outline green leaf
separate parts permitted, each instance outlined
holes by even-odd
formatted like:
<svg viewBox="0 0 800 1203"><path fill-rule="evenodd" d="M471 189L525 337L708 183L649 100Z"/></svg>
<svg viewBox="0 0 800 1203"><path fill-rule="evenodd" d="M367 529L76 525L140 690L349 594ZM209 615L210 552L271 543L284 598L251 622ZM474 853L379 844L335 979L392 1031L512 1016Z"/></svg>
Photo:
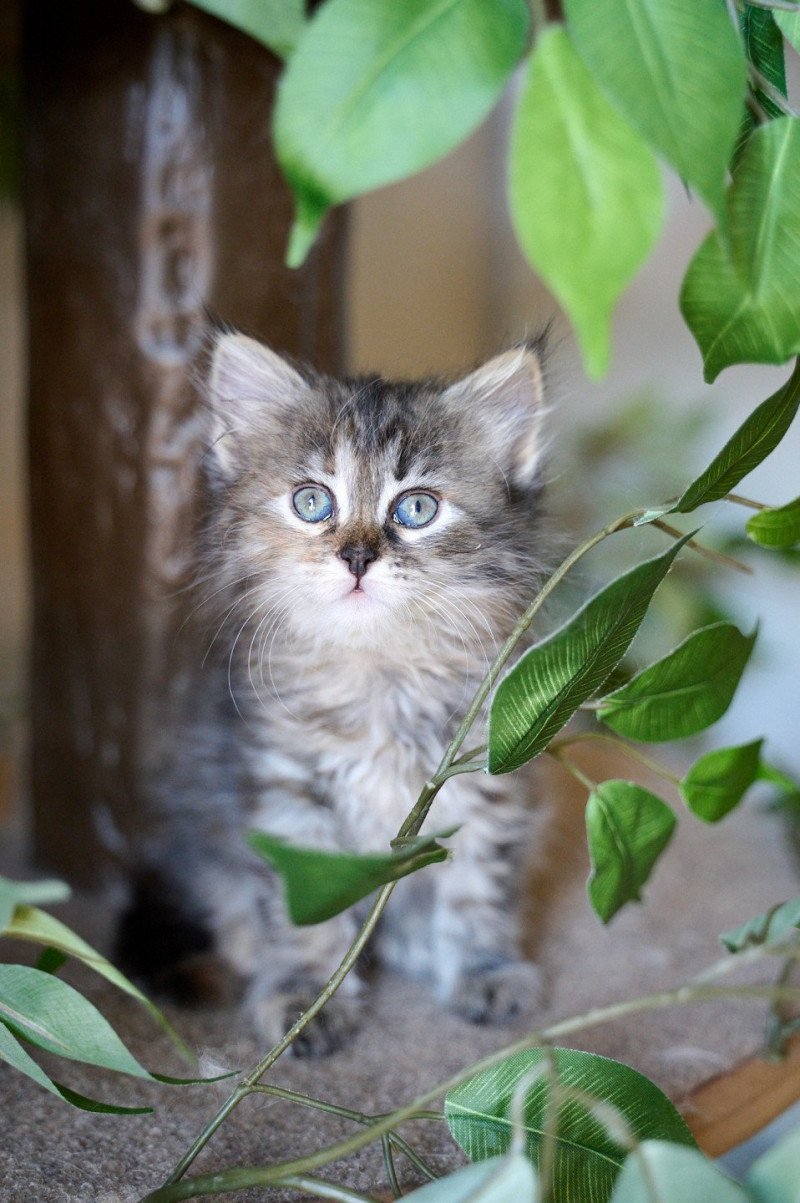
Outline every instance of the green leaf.
<svg viewBox="0 0 800 1203"><path fill-rule="evenodd" d="M260 42L279 56L285 58L291 55L302 34L305 23L305 0L190 0L195 6L232 25Z"/></svg>
<svg viewBox="0 0 800 1203"><path fill-rule="evenodd" d="M720 821L740 802L745 793L758 777L762 739L747 744L713 750L700 758L693 766L679 786L688 807L696 816L710 823Z"/></svg>
<svg viewBox="0 0 800 1203"><path fill-rule="evenodd" d="M561 1083L613 1104L621 1113L636 1139L661 1138L694 1147L694 1139L674 1106L654 1084L632 1068L598 1055L567 1049L552 1050ZM445 1115L453 1137L471 1160L484 1160L505 1152L510 1146L512 1129L509 1112L514 1093L522 1078L547 1057L546 1050L536 1049L517 1053L449 1092L445 1101ZM553 1199L578 1200L582 1203L605 1203L626 1153L607 1135L603 1125L580 1103L570 1099L560 1106L554 1172ZM527 1092L524 1109L524 1129L528 1156L538 1165L549 1095L549 1083L542 1077Z"/></svg>
<svg viewBox="0 0 800 1203"><path fill-rule="evenodd" d="M703 353L705 379L712 382L724 367L745 362L781 364L800 352L800 295L796 287L800 264L800 120L788 116L771 121L754 131L744 149L728 195L730 254L725 249L718 233L714 232L704 241L689 266L681 291L681 311Z"/></svg>
<svg viewBox="0 0 800 1203"><path fill-rule="evenodd" d="M797 13L786 11L774 11L773 16L783 35L796 51L800 54L800 6Z"/></svg>
<svg viewBox="0 0 800 1203"><path fill-rule="evenodd" d="M600 3L596 0L564 0L569 30L577 49L595 77L628 120L706 202L721 222L725 221L724 190L727 167L737 135L746 89L746 66L737 32L721 0L617 0L613 3Z"/></svg>
<svg viewBox="0 0 800 1203"><path fill-rule="evenodd" d="M745 1183L755 1203L800 1203L800 1129L795 1129L780 1140L753 1163L746 1178Z"/></svg>
<svg viewBox="0 0 800 1203"><path fill-rule="evenodd" d="M658 236L664 217L663 189L657 163L644 142L608 102L573 49L564 30L553 25L539 36L515 117L510 158L510 204L517 236L530 263L555 294L574 323L588 374L601 377L608 365L611 314L619 297L645 259Z"/></svg>
<svg viewBox="0 0 800 1203"><path fill-rule="evenodd" d="M96 1112L119 1114L136 1114L151 1113L153 1109L149 1107L124 1107L99 1102L78 1093L52 1080L30 1056L7 1028L0 1022L0 1061L21 1072L50 1092L81 1109Z"/></svg>
<svg viewBox="0 0 800 1203"><path fill-rule="evenodd" d="M88 1000L59 978L27 966L6 964L0 966L0 1020L37 1046L67 1058L147 1079L151 1076L131 1054L105 1019Z"/></svg>
<svg viewBox="0 0 800 1203"><path fill-rule="evenodd" d="M50 949L79 960L141 1003L166 1032L184 1056L191 1061L196 1060L181 1038L157 1006L149 999L113 965L63 923L46 913L30 906L18 906L13 919L4 932L6 936L15 937L45 945Z"/></svg>
<svg viewBox="0 0 800 1203"><path fill-rule="evenodd" d="M597 715L605 724L628 739L647 742L664 742L688 737L714 724L728 709L755 642L756 632L746 637L731 623L719 622L696 631L665 657L645 668L619 689L601 699Z"/></svg>
<svg viewBox="0 0 800 1203"><path fill-rule="evenodd" d="M629 646L643 620L653 594L690 534L661 554L618 577L587 602L576 615L552 635L525 653L497 688L490 710L488 734L489 750L488 766L491 773L511 772L540 753L586 699L604 683Z"/></svg>
<svg viewBox="0 0 800 1203"><path fill-rule="evenodd" d="M327 0L313 16L281 82L275 110L274 131L276 153L297 200L297 218L290 242L288 263L298 267L309 249L327 207L412 174L435 162L473 131L493 107L526 47L530 18L525 0L342 0Z"/></svg>
<svg viewBox="0 0 800 1203"><path fill-rule="evenodd" d="M747 522L746 529L749 537L762 546L770 548L783 549L791 548L800 542L800 497L781 507L766 508L757 513Z"/></svg>
<svg viewBox="0 0 800 1203"><path fill-rule="evenodd" d="M513 1203L519 1200L534 1200L537 1196L537 1183L535 1170L523 1153L495 1157L465 1167L405 1195L405 1199L413 1199L415 1203L477 1203Z"/></svg>
<svg viewBox="0 0 800 1203"><path fill-rule="evenodd" d="M720 939L730 952L737 952L754 945L783 943L800 924L800 897L772 907L768 911L721 935Z"/></svg>
<svg viewBox="0 0 800 1203"><path fill-rule="evenodd" d="M389 854L362 855L343 852L333 852L291 846L282 839L257 831L248 833L248 843L253 850L271 863L284 880L288 910L292 923L306 925L322 922L346 909L381 886L406 876L430 864L443 861L449 856L447 849L436 843L437 839L453 835L456 828L445 832L417 837L400 850Z"/></svg>
<svg viewBox="0 0 800 1203"><path fill-rule="evenodd" d="M746 6L740 15L740 19L748 58L760 74L780 93L786 98L787 94L783 39L781 31L776 21L776 14L767 10ZM780 117L783 112L763 89L756 84L754 90L759 104L770 117Z"/></svg>
<svg viewBox="0 0 800 1203"><path fill-rule="evenodd" d="M5 933L17 906L28 904L46 903L55 903L63 901L70 896L70 888L63 882L56 880L49 880L34 882L17 882L0 876L0 933Z"/></svg>
<svg viewBox="0 0 800 1203"><path fill-rule="evenodd" d="M628 1157L611 1196L611 1203L652 1203L655 1199L685 1203L748 1203L748 1193L725 1175L700 1150L687 1148L660 1140L649 1140Z"/></svg>
<svg viewBox="0 0 800 1203"><path fill-rule="evenodd" d="M635 525L643 525L670 513L688 513L704 504L720 500L774 450L787 432L800 406L800 361L797 362L790 378L784 386L758 406L741 425L704 472L686 489L677 502L669 506L649 511L636 521Z"/></svg>
<svg viewBox="0 0 800 1203"><path fill-rule="evenodd" d="M623 780L610 780L598 785L590 795L586 810L586 824L592 871L587 887L592 907L605 924L628 902L641 900L641 889L647 881L657 860L671 839L676 822L673 812L661 799L639 785Z"/></svg>

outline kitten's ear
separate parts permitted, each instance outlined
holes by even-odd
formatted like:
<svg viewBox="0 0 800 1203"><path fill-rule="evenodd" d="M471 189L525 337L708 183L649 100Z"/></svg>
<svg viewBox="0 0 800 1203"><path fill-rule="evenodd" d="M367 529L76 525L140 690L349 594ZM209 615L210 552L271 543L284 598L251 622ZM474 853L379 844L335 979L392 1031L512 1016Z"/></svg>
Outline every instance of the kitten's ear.
<svg viewBox="0 0 800 1203"><path fill-rule="evenodd" d="M462 411L468 409L485 434L487 453L492 456L509 479L520 488L530 486L534 479L543 448L542 429L544 409L544 380L540 349L534 345L524 345L497 356L462 380L446 389L445 399Z"/></svg>
<svg viewBox="0 0 800 1203"><path fill-rule="evenodd" d="M249 436L259 431L268 431L277 413L290 406L309 387L298 372L279 355L254 339L235 333L225 333L218 337L213 347L208 383L214 421L212 440L214 455L219 466L226 473L232 472L241 464L241 451Z"/></svg>

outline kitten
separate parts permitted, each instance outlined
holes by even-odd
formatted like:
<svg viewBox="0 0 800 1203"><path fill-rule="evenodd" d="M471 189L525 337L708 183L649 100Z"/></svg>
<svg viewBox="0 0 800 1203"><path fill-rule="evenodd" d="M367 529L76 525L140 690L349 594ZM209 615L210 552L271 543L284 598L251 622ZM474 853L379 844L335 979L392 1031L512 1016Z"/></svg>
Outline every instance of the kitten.
<svg viewBox="0 0 800 1203"><path fill-rule="evenodd" d="M243 801L218 803L204 837L190 811L181 841L183 881L177 894L197 897L191 952L212 948L247 983L247 1003L264 1035L277 1040L337 966L358 929L358 908L313 927L294 928L286 917L280 883L244 846L244 831L256 827L301 846L385 852L453 734L492 658L535 592L538 571L542 390L541 345L533 344L504 353L457 383L394 383L375 377L339 381L296 367L252 339L229 332L216 337L208 386L215 426L210 462L213 512L208 543L216 589L234 618L229 676L241 716L239 757L245 764ZM529 772L493 778L480 771L447 781L423 830L461 826L451 841L452 859L398 883L373 941L381 962L429 980L444 1003L472 1021L501 1022L535 1007L539 971L521 958L516 876L542 809L533 805ZM358 1020L362 984L352 972L307 1034L298 1052L326 1051L342 1042ZM472 742L482 739L482 719L477 720Z"/></svg>

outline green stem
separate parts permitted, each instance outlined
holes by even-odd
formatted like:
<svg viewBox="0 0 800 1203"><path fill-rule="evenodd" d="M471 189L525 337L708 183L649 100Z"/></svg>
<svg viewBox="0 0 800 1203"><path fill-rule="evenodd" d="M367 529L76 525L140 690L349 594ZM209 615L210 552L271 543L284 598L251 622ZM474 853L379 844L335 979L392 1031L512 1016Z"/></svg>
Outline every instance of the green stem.
<svg viewBox="0 0 800 1203"><path fill-rule="evenodd" d="M383 1158L389 1184L395 1199L400 1199L402 1195L395 1168L390 1138L387 1132L381 1138Z"/></svg>
<svg viewBox="0 0 800 1203"><path fill-rule="evenodd" d="M282 1180L275 1185L298 1190L312 1196L336 1200L340 1203L379 1203L371 1196L365 1195L318 1178L304 1175L293 1175Z"/></svg>
<svg viewBox="0 0 800 1203"><path fill-rule="evenodd" d="M276 1186L287 1182L360 1149L414 1116L430 1102L508 1057L531 1048L553 1043L577 1031L634 1014L679 1004L739 998L800 1000L800 989L752 985L732 986L716 986L702 983L685 985L675 989L594 1009L582 1015L557 1022L540 1031L531 1033L512 1044L493 1053L425 1092L415 1101L381 1118L368 1128L349 1138L302 1158L272 1166L243 1167L204 1175L165 1186L146 1196L140 1203L170 1203L207 1194L223 1194L253 1186Z"/></svg>
<svg viewBox="0 0 800 1203"><path fill-rule="evenodd" d="M551 747L547 747L546 752L587 789L589 793L593 793L597 788L597 783L590 778L567 756Z"/></svg>
<svg viewBox="0 0 800 1203"><path fill-rule="evenodd" d="M765 503L759 502L734 493L730 493L725 496L724 500L749 508L760 511L769 508Z"/></svg>
<svg viewBox="0 0 800 1203"><path fill-rule="evenodd" d="M562 748L577 743L592 741L600 741L605 742L617 748L627 756L641 763L651 771L676 787L680 788L681 780L677 775L671 773L662 765L626 742L613 736L600 733L582 733L554 740L549 746L547 750L555 754Z"/></svg>
<svg viewBox="0 0 800 1203"><path fill-rule="evenodd" d="M395 1147L398 1152L402 1152L418 1170L420 1173L430 1181L436 1181L438 1176L421 1156L401 1137L394 1132L388 1134L391 1144ZM444 1114L437 1114L438 1119L444 1119Z"/></svg>
<svg viewBox="0 0 800 1203"><path fill-rule="evenodd" d="M693 539L689 539L686 545L700 555L713 561L751 576L753 570L743 563L723 553L702 545ZM683 532L660 519L654 519L650 524L674 538L683 538Z"/></svg>

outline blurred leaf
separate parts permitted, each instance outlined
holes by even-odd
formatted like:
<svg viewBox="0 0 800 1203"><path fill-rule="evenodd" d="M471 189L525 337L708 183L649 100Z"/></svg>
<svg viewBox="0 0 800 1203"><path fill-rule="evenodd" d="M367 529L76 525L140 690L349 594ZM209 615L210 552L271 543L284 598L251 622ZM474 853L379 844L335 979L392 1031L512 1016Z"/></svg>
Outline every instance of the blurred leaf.
<svg viewBox="0 0 800 1203"><path fill-rule="evenodd" d="M800 54L800 7L797 13L786 11L775 11L773 16L783 35L796 51Z"/></svg>
<svg viewBox="0 0 800 1203"><path fill-rule="evenodd" d="M328 207L412 174L437 161L470 134L491 110L524 52L530 25L526 0L345 0L328 0L313 16L280 84L275 113L274 135L277 156L296 196L297 214L288 252L288 264L298 267L305 257Z"/></svg>
<svg viewBox="0 0 800 1203"><path fill-rule="evenodd" d="M12 920L4 934L46 945L50 949L79 960L119 988L139 1001L167 1033L185 1057L191 1061L196 1060L181 1038L157 1006L153 1003L111 963L65 925L50 915L33 907L18 906Z"/></svg>
<svg viewBox="0 0 800 1203"><path fill-rule="evenodd" d="M226 22L252 37L281 57L286 58L292 53L302 34L305 23L305 0L190 0L195 6Z"/></svg>
<svg viewBox="0 0 800 1203"><path fill-rule="evenodd" d="M673 505L649 511L636 521L636 525L643 525L667 514L691 512L701 505L721 499L775 449L789 429L800 405L800 361L795 366L792 375L785 385L756 408L741 425L704 472L689 486Z"/></svg>
<svg viewBox="0 0 800 1203"><path fill-rule="evenodd" d="M404 1195L403 1199L413 1199L415 1203L473 1203L515 1203L519 1200L534 1200L537 1196L537 1184L535 1172L530 1162L522 1153L506 1156L499 1156L468 1166Z"/></svg>
<svg viewBox="0 0 800 1203"><path fill-rule="evenodd" d="M600 377L608 367L611 314L618 298L646 258L658 236L664 217L663 189L657 163L644 142L608 102L573 49L563 28L551 26L539 36L515 117L510 159L510 203L517 236L529 261L563 305L574 324L589 376Z"/></svg>
<svg viewBox="0 0 800 1203"><path fill-rule="evenodd" d="M656 588L665 576L688 536L675 542L667 551L618 577L593 597L563 627L525 653L498 686L489 713L489 771L494 774L512 771L540 753L570 718L583 701L602 686L631 643L643 619Z"/></svg>
<svg viewBox="0 0 800 1203"><path fill-rule="evenodd" d="M559 1081L615 1106L637 1140L658 1137L694 1147L694 1139L674 1106L652 1082L628 1066L594 1054L567 1049L553 1049ZM511 1056L448 1093L444 1111L452 1135L471 1160L485 1160L508 1150L512 1133L509 1109L519 1082L549 1055L545 1050L532 1049ZM626 1153L609 1137L603 1126L582 1104L570 1099L559 1108L553 1198L588 1203L605 1203ZM539 1078L527 1092L524 1109L524 1125L528 1155L537 1167L550 1091L546 1078Z"/></svg>
<svg viewBox="0 0 800 1203"><path fill-rule="evenodd" d="M706 202L723 225L726 220L724 192L727 167L737 135L746 89L746 69L740 41L723 3L718 0L618 0L611 4L588 0L564 0L568 27L577 49L595 77L628 120Z"/></svg>
<svg viewBox="0 0 800 1203"><path fill-rule="evenodd" d="M800 1130L796 1129L783 1137L752 1164L744 1183L755 1203L800 1203Z"/></svg>
<svg viewBox="0 0 800 1203"><path fill-rule="evenodd" d="M781 507L772 507L761 510L748 520L746 527L748 536L755 542L765 547L783 550L793 547L800 542L800 497Z"/></svg>
<svg viewBox="0 0 800 1203"><path fill-rule="evenodd" d="M637 1152L629 1154L611 1197L611 1203L651 1203L655 1200L686 1203L748 1203L749 1196L746 1191L725 1175L700 1150L682 1147L662 1140L647 1140Z"/></svg>
<svg viewBox="0 0 800 1203"><path fill-rule="evenodd" d="M69 886L59 880L48 880L33 882L19 882L0 876L0 934L5 934L17 906L40 903L57 903L67 899L71 892Z"/></svg>
<svg viewBox="0 0 800 1203"><path fill-rule="evenodd" d="M682 313L703 353L705 379L712 382L724 367L745 362L781 364L800 351L800 293L795 286L800 270L800 207L796 202L800 187L800 119L783 117L764 124L751 135L743 151L729 193L730 256L717 232L710 234L692 260L683 283L680 300Z"/></svg>
<svg viewBox="0 0 800 1203"><path fill-rule="evenodd" d="M730 952L737 952L754 945L769 944L781 944L800 923L800 898L796 898L782 904L776 905L768 911L721 935L720 939Z"/></svg>
<svg viewBox="0 0 800 1203"><path fill-rule="evenodd" d="M715 723L729 707L755 642L756 632L746 637L731 623L717 623L695 632L665 657L644 669L619 689L601 699L597 717L615 731L629 739L647 742L666 742L691 736Z"/></svg>
<svg viewBox="0 0 800 1203"><path fill-rule="evenodd" d="M761 748L763 743L761 739L748 744L713 750L700 758L692 767L681 783L681 791L688 807L696 816L707 822L717 822L727 815L739 802L758 776Z"/></svg>
<svg viewBox="0 0 800 1203"><path fill-rule="evenodd" d="M639 785L624 780L609 780L596 787L589 797L586 810L586 823L592 871L587 887L590 900L597 914L605 924L628 902L641 900L641 889L647 881L657 860L671 839L676 822L673 812L661 799Z"/></svg>
<svg viewBox="0 0 800 1203"><path fill-rule="evenodd" d="M57 949L48 947L43 950L36 963L35 967L43 972L52 973L57 973L69 959L65 954Z"/></svg>
<svg viewBox="0 0 800 1203"><path fill-rule="evenodd" d="M322 922L346 909L381 886L406 876L428 865L447 860L448 850L436 843L437 839L452 836L457 828L443 832L417 837L401 850L390 854L361 855L343 852L332 852L292 846L282 839L257 831L248 833L248 843L253 850L273 865L284 881L288 909L292 923L306 925Z"/></svg>

